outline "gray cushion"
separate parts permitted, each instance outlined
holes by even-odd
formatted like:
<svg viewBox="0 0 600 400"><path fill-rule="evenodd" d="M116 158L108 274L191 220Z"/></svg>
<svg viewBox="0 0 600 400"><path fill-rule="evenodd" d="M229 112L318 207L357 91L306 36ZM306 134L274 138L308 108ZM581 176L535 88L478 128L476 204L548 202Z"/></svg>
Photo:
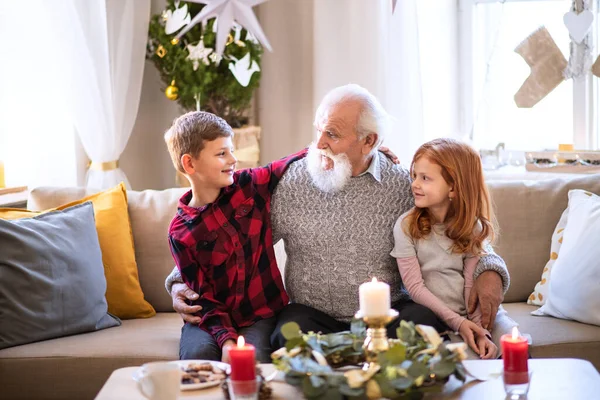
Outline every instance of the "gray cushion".
<svg viewBox="0 0 600 400"><path fill-rule="evenodd" d="M164 287L165 279L175 266L166 237L169 225L177 210L178 199L190 188L175 188L159 191L154 190L134 191L127 191L128 209L135 246L135 254L138 267L140 283L146 300L159 312L173 312L172 300ZM40 187L32 190L28 200L28 208L32 210L44 210L72 202L97 192L97 189L76 187Z"/></svg>
<svg viewBox="0 0 600 400"><path fill-rule="evenodd" d="M120 320L108 314L105 297L106 285L102 257L95 225L92 203L88 202L65 210L47 213L31 218L9 221L0 219L0 311L0 349L18 345L120 325Z"/></svg>

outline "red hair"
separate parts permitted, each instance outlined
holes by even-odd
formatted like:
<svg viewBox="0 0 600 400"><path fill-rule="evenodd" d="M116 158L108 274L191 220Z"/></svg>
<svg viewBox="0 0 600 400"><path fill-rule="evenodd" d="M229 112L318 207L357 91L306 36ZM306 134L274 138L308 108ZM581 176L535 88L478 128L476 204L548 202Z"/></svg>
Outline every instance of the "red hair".
<svg viewBox="0 0 600 400"><path fill-rule="evenodd" d="M441 166L443 179L453 188L455 195L451 202L446 221L446 234L454 243L452 249L452 253L482 255L483 242L487 239L493 241L497 227L490 196L485 182L480 158L478 154L473 148L466 144L453 139L441 138L423 144L416 152L411 163L410 172L413 178L415 162L425 156L430 162ZM420 208L415 206L406 217L407 234L416 239L427 237L431 233L432 219L427 208ZM476 229L479 221L482 229Z"/></svg>

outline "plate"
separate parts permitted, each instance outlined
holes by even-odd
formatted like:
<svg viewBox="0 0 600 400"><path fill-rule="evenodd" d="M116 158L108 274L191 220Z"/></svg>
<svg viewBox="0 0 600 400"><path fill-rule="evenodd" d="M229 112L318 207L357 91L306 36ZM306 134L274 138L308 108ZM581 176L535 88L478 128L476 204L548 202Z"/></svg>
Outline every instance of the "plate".
<svg viewBox="0 0 600 400"><path fill-rule="evenodd" d="M210 363L212 366L227 372L230 368L229 364L217 361L205 360L180 360L171 362L178 364L184 371L190 364L197 364ZM202 383L181 383L181 390L194 390L206 388L216 386L222 383L224 380L219 380L215 381L210 381Z"/></svg>
<svg viewBox="0 0 600 400"><path fill-rule="evenodd" d="M228 371L230 368L229 364L217 361L205 360L179 360L177 361L173 361L170 363L175 363L181 367L182 371L192 364L197 364L210 363L214 367L218 368L224 371ZM182 391L195 390L207 388L219 385L224 381L222 380L217 380L215 381L211 381L200 383L182 383L180 387ZM138 381L141 374L141 366L133 374L133 380Z"/></svg>

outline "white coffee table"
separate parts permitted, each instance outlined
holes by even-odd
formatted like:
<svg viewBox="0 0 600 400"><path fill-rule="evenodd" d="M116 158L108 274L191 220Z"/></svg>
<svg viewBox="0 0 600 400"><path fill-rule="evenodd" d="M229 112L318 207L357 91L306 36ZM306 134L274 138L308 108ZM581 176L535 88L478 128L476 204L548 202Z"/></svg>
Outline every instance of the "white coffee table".
<svg viewBox="0 0 600 400"><path fill-rule="evenodd" d="M533 372L528 400L575 399L595 399L600 397L600 375L590 362L576 359L530 359L528 368ZM465 384L453 378L446 385L442 394L428 395L426 399L504 400L506 396L504 391L502 377L485 381L477 381L469 378ZM120 368L113 372L97 396L95 400L144 400L143 396L139 393L132 375L138 367ZM502 360L468 360L463 362L468 370L479 376L486 376L502 369ZM273 400L302 398L302 394L298 389L276 379L271 382L273 390ZM181 392L181 399L194 399L221 400L225 398L219 386L202 390ZM275 370L272 364L261 364L263 376L268 376Z"/></svg>

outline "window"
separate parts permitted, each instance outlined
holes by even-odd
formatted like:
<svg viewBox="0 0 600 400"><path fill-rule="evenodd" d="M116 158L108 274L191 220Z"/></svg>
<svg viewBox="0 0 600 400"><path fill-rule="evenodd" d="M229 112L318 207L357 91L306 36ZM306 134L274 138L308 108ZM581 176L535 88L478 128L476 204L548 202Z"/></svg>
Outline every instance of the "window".
<svg viewBox="0 0 600 400"><path fill-rule="evenodd" d="M480 148L492 149L502 141L507 149L529 151L556 149L560 143L573 143L577 149L597 149L598 135L595 121L597 112L594 103L599 79L590 74L577 80L570 79L563 82L532 108L518 108L513 98L530 73L530 69L523 58L513 50L540 26L544 25L567 60L569 56L570 36L563 22L563 15L571 10L572 0L460 0L459 14L460 18L460 59L461 129ZM596 42L598 16L590 34L592 49ZM596 2L592 0L592 12L596 15Z"/></svg>

